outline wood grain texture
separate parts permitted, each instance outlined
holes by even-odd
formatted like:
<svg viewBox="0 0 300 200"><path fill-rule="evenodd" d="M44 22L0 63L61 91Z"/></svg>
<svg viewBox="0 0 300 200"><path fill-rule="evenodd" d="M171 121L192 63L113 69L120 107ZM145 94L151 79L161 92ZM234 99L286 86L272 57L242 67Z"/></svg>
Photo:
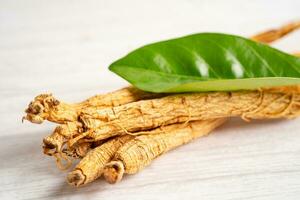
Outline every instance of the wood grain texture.
<svg viewBox="0 0 300 200"><path fill-rule="evenodd" d="M55 126L47 122L41 126L21 122L24 108L35 95L44 92L51 92L59 98L68 101L82 100L97 93L109 91L123 87L127 83L108 71L107 66L114 60L143 44L172 37L203 31L218 31L248 36L266 29L300 18L299 8L300 2L295 0L273 1L269 0L239 1L241 0L215 1L206 0L198 1L191 0L141 1L136 0L118 1L102 1L90 0L80 1L54 0L28 1L0 0L0 7L0 148L0 199L158 199L218 199L222 200L253 199L265 200L270 199L300 199L300 119L268 121L248 123L234 119L207 137L202 138L168 153L157 159L148 167L137 175L126 176L122 182L116 185L108 185L102 179L79 189L68 186L65 181L66 173L60 172L52 159L42 154L41 141L44 136L50 133ZM290 52L300 51L300 33L296 32L274 44L280 49Z"/></svg>

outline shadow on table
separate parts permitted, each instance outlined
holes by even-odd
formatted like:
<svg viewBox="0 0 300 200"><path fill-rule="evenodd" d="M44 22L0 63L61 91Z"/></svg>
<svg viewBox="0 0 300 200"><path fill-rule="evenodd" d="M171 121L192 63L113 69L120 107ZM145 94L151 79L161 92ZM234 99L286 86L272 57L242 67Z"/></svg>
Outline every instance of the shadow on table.
<svg viewBox="0 0 300 200"><path fill-rule="evenodd" d="M45 130L47 131L31 133L26 132L16 135L8 135L0 137L0 174L4 180L8 180L6 184L13 186L16 191L17 191L19 186L21 190L26 190L39 189L35 196L42 199L57 199L64 198L67 196L90 194L94 192L100 192L111 186L101 179L94 182L84 187L76 188L69 186L66 182L67 171L61 171L57 169L53 158L42 153L42 140L46 133L51 131ZM20 192L16 192L16 195L26 199L26 194L21 194Z"/></svg>
<svg viewBox="0 0 300 200"><path fill-rule="evenodd" d="M36 158L41 158L42 153L41 144L42 138L42 134L40 133L28 133L24 132L26 133L15 135L8 135L0 137L0 159L5 162L1 163L1 169L6 168L10 168L14 166L19 163L20 164L25 162L29 157L32 162Z"/></svg>
<svg viewBox="0 0 300 200"><path fill-rule="evenodd" d="M89 196L94 196L92 195L98 193L97 197L103 197L100 192L108 191L112 189L113 186L114 190L114 195L117 189L124 189L124 185L121 186L122 183L111 185L108 183L101 177L101 178L95 181L84 186L80 187L77 188L69 185L63 179L63 182L55 187L49 195L48 197L51 199L57 199L69 197L71 198L72 196L81 197L84 199ZM121 182L125 182L131 179L135 175L131 175L129 176L124 176Z"/></svg>

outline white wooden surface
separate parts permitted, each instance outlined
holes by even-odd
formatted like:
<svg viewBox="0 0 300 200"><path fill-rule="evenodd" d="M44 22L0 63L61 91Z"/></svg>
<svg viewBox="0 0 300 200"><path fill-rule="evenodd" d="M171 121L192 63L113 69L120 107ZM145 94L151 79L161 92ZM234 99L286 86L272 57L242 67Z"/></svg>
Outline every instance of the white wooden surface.
<svg viewBox="0 0 300 200"><path fill-rule="evenodd" d="M203 138L160 157L153 164L137 175L126 176L120 184L110 185L101 180L82 188L72 188L65 183L65 173L59 171L51 158L43 155L41 151L41 141L44 136L50 133L54 126L48 122L40 126L21 122L24 108L35 95L44 92L53 92L58 98L68 101L82 100L97 93L109 91L122 87L127 83L107 70L108 64L136 47L150 42L191 33L207 31L218 31L248 36L259 31L278 26L291 20L300 19L300 1L294 0L272 1L252 0L246 1L236 0L218 1L214 0L148 1L135 0L118 1L114 0L106 1L29 0L25 1L0 0L0 176L0 199L157 199L220 199L224 200L235 199L300 199L300 120L259 122L247 123L234 119L208 137ZM298 32L274 44L280 49L291 52L300 50L300 33Z"/></svg>

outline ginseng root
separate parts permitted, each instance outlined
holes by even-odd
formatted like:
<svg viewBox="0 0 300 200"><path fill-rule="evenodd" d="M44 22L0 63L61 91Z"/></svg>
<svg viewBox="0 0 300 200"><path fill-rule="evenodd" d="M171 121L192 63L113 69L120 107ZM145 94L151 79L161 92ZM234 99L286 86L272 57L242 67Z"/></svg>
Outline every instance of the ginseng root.
<svg viewBox="0 0 300 200"><path fill-rule="evenodd" d="M293 118L300 114L300 93L285 93L262 91L240 91L238 92L221 92L199 93L193 93L172 95L157 99L139 101L116 107L99 110L91 110L80 116L83 125L88 131L81 134L79 139L86 138L97 141L119 135L128 134L137 134L135 132L152 129L160 126L189 121L204 120L239 116L246 120L253 119ZM69 141L71 145L76 143L77 137Z"/></svg>
<svg viewBox="0 0 300 200"><path fill-rule="evenodd" d="M54 153L61 152L62 150L63 145L67 142L66 141L72 138L77 135L78 135L79 132L82 132L82 127L81 123L77 122L68 122L68 123L57 126L52 134L44 138L43 141L44 147L43 145L44 153L48 155L53 155Z"/></svg>
<svg viewBox="0 0 300 200"><path fill-rule="evenodd" d="M68 122L76 121L79 115L83 109L88 108L93 108L98 109L116 106L122 105L131 102L137 101L142 99L146 99L158 97L162 96L162 94L156 94L142 91L133 87L128 87L109 93L101 95L97 95L86 100L80 103L74 104L69 104L58 100L54 98L52 94L43 94L39 95L31 102L25 111L27 115L23 117L23 120L27 120L33 123L37 123L39 124L46 120L53 122L62 124Z"/></svg>
<svg viewBox="0 0 300 200"><path fill-rule="evenodd" d="M142 91L133 87L127 87L114 92L101 95L97 95L77 104L68 104L57 100L51 95L38 95L33 102L32 101L26 111L27 115L23 118L35 123L42 123L46 119L50 121L62 124L56 128L52 134L43 139L44 144L43 148L46 155L55 155L59 168L66 168L59 162L67 155L73 157L80 157L75 153L77 152L76 148L71 148L67 147L62 153L62 147L69 139L78 135L82 132L81 127L82 127L80 122L78 122L78 117L83 110L106 108L124 104L142 99L147 99L164 96L161 94L156 94ZM69 166L70 160L67 165Z"/></svg>
<svg viewBox="0 0 300 200"><path fill-rule="evenodd" d="M62 152L63 153L70 157L77 159L83 158L90 150L92 145L92 143L88 142L81 142L83 143L79 143L78 145L71 149L63 149Z"/></svg>
<svg viewBox="0 0 300 200"><path fill-rule="evenodd" d="M253 40L259 42L265 43L269 43L274 42L274 41L279 39L295 30L300 28L300 21L296 22L294 22L283 26L277 29L274 29L269 31L263 32L252 37L250 38Z"/></svg>
<svg viewBox="0 0 300 200"><path fill-rule="evenodd" d="M124 144L115 154L113 160L106 165L103 171L103 175L107 182L111 183L115 183L121 180L124 173L129 174L134 174L138 172L150 164L152 160L170 150L180 146L189 142L196 138L201 137L206 135L214 129L224 123L226 119L213 119L215 120L200 121L190 122L186 124L175 124L159 128L152 130L147 133L140 133L141 135L137 136L133 139Z"/></svg>
<svg viewBox="0 0 300 200"><path fill-rule="evenodd" d="M74 104L68 104L57 100L51 95L40 95L35 98L30 104L26 111L27 115L22 119L26 119L34 123L42 123L45 119L54 122L63 124L67 123L72 128L64 127L59 127L59 129L65 130L65 131L69 137L66 138L58 135L57 131L54 131L54 133L44 139L44 150L49 156L51 152L52 155L61 151L53 151L53 148L58 149L67 139L79 134L81 131L73 129L75 123L77 127L78 116L82 113L83 110L94 110L121 105L143 99L149 99L164 96L163 94L157 94L146 92L144 92L133 87L127 87L110 93L101 95L97 95L86 100L80 103ZM68 148L65 153L75 152ZM294 27L296 25L288 25L285 27ZM74 122L73 126L69 121L70 122ZM262 37L257 37L259 41L259 38L264 38ZM288 30L292 30L291 28ZM252 37L256 38L256 36Z"/></svg>
<svg viewBox="0 0 300 200"><path fill-rule="evenodd" d="M135 136L126 135L124 136L114 138L90 151L79 163L72 172L69 173L67 177L67 181L70 185L77 186L83 185L93 181L94 180L101 176L103 167L111 160L117 150L123 145L127 142L131 140Z"/></svg>

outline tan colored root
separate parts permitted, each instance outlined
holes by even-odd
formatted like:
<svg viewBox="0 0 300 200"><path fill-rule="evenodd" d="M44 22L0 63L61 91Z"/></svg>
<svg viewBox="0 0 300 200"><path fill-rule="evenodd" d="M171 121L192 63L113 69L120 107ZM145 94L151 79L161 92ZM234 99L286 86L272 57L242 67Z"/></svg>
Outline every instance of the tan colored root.
<svg viewBox="0 0 300 200"><path fill-rule="evenodd" d="M263 88L264 91L272 92L287 93L299 93L300 95L300 85L295 85L291 86L281 86L277 87Z"/></svg>
<svg viewBox="0 0 300 200"><path fill-rule="evenodd" d="M121 180L124 173L129 174L134 174L138 172L147 166L157 157L165 153L170 150L180 146L189 142L196 138L207 135L209 133L214 129L222 124L227 120L224 119L213 119L215 120L198 121L190 122L186 124L175 124L163 127L158 128L148 132L147 134L136 136L135 138L126 143L116 152L114 157L112 161L105 166L103 173L105 179L110 183L115 183Z"/></svg>
<svg viewBox="0 0 300 200"><path fill-rule="evenodd" d="M105 179L108 183L113 184L120 182L123 177L123 176L125 172L125 167L123 162L121 161L112 161L105 165L103 172L103 175Z"/></svg>
<svg viewBox="0 0 300 200"><path fill-rule="evenodd" d="M66 146L62 151L63 153L72 158L78 159L82 159L89 151L105 143L106 142L105 140L103 141L92 142L88 140L80 140L75 146L71 147Z"/></svg>
<svg viewBox="0 0 300 200"><path fill-rule="evenodd" d="M69 104L62 102L61 102L54 98L52 94L42 94L35 97L35 98L29 105L27 109L25 110L26 114L27 115L22 118L29 121L33 123L38 123L38 124L42 123L45 119L49 121L62 124L66 122L72 121L76 121L77 119L78 113L77 111L78 105L74 104Z"/></svg>
<svg viewBox="0 0 300 200"><path fill-rule="evenodd" d="M55 153L59 153L62 152L62 148L66 141L78 134L78 131L82 132L81 123L71 122L73 123L68 123L61 125L57 126L52 134L48 136L43 139L43 144L44 153L48 155L51 155Z"/></svg>
<svg viewBox="0 0 300 200"><path fill-rule="evenodd" d="M88 142L84 142L77 145L77 146L70 149L71 148L69 148L64 149L61 151L69 157L71 157L77 159L83 158L90 150L92 145L92 143Z"/></svg>
<svg viewBox="0 0 300 200"><path fill-rule="evenodd" d="M88 131L82 134L85 137L96 141L108 138L114 136L148 130L161 126L189 121L204 120L220 118L235 117L239 116L247 120L254 119L292 118L300 115L300 94L282 93L275 93L264 91L242 91L240 92L221 92L199 93L176 94L157 99L140 101L131 103L125 105L107 109L97 110L93 110L85 113L81 116L81 120Z"/></svg>
<svg viewBox="0 0 300 200"><path fill-rule="evenodd" d="M73 122L71 123L67 123L56 127L53 133L43 139L43 150L44 154L51 156L54 156L58 168L63 170L67 169L71 166L73 158L76 158L81 156L79 155L84 155L84 152L89 150L88 146L87 144L81 145L80 142L77 146L70 148L66 147L65 149L64 147L67 141L75 135L76 136L81 129L81 125L82 124ZM75 157L75 153L77 154Z"/></svg>
<svg viewBox="0 0 300 200"><path fill-rule="evenodd" d="M116 106L122 105L127 103L136 101L142 99L146 99L160 97L163 95L161 94L156 94L142 91L133 87L127 87L122 89L109 93L101 95L97 95L90 98L80 103L74 104L70 104L63 102L59 101L54 98L52 94L43 94L39 95L30 103L28 107L25 111L27 115L23 119L27 120L34 123L41 123L46 120L53 122L62 124L68 122L76 121L78 119L78 115L82 112L80 111L87 108L99 109Z"/></svg>
<svg viewBox="0 0 300 200"><path fill-rule="evenodd" d="M160 94L148 92L143 91L131 86L105 94L101 95L96 95L84 101L84 108L90 107L99 109L101 108L105 108L118 106L144 99L149 99L156 98L164 96L164 94Z"/></svg>
<svg viewBox="0 0 300 200"><path fill-rule="evenodd" d="M75 168L72 172L69 173L67 177L67 181L70 185L77 186L83 185L93 181L99 177L102 173L103 167L111 160L115 153L120 147L133 138L133 136L127 135L119 137L110 140L102 145L90 151L80 162Z"/></svg>
<svg viewBox="0 0 300 200"><path fill-rule="evenodd" d="M56 159L56 163L57 167L61 170L67 170L72 164L72 158L71 158L65 154L61 152L57 153L54 153L52 156Z"/></svg>
<svg viewBox="0 0 300 200"><path fill-rule="evenodd" d="M283 26L277 29L270 30L265 32L263 32L252 37L250 38L253 40L259 42L266 43L270 43L274 41L279 39L295 30L299 29L300 27L300 21L296 22L294 22Z"/></svg>
<svg viewBox="0 0 300 200"><path fill-rule="evenodd" d="M80 141L76 146L70 147L66 147L61 150L63 151L58 152L54 151L53 153L46 155L49 155L53 156L56 160L56 164L59 169L64 170L69 169L72 165L74 159L81 159L86 156L88 152L94 148L99 146L103 144L105 142L101 141L95 142L91 142L83 140L84 141Z"/></svg>
<svg viewBox="0 0 300 200"><path fill-rule="evenodd" d="M64 143L65 139L62 135L58 133L57 128L56 128L52 134L48 136L43 139L43 150L44 154L51 156L56 153L60 151L61 151L62 147Z"/></svg>

